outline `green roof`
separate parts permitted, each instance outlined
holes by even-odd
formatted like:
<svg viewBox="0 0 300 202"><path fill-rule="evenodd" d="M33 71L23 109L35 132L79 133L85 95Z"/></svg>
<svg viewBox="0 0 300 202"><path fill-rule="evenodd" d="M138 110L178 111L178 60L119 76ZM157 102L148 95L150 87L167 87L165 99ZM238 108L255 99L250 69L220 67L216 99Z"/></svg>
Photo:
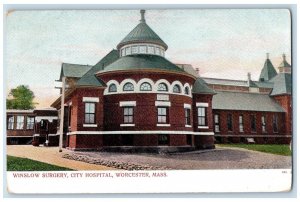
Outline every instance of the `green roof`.
<svg viewBox="0 0 300 202"><path fill-rule="evenodd" d="M261 71L259 79L261 81L268 81L273 78L277 75L277 73L275 69L270 60L270 59L267 58L264 64L264 66L262 70Z"/></svg>
<svg viewBox="0 0 300 202"><path fill-rule="evenodd" d="M145 23L147 22L140 22L122 41L117 45L118 49L122 46L131 43L137 43L141 42L142 43L152 43L157 44L162 46L166 49L168 48L167 44Z"/></svg>
<svg viewBox="0 0 300 202"><path fill-rule="evenodd" d="M113 50L109 53L103 58L95 65L85 74L82 77L82 78L77 81L76 85L79 86L96 86L100 87L105 86L105 83L100 79L95 76L95 73L101 70L103 70L103 68L113 62L119 58L119 54L117 50Z"/></svg>
<svg viewBox="0 0 300 202"><path fill-rule="evenodd" d="M202 78L198 77L195 82L193 86L192 92L194 93L205 94L215 94L215 91L209 88L205 82Z"/></svg>
<svg viewBox="0 0 300 202"><path fill-rule="evenodd" d="M233 92L217 91L217 94L213 96L212 104L212 108L215 109L226 110L257 111L280 112L285 112L283 108L271 97L267 94L251 93Z"/></svg>
<svg viewBox="0 0 300 202"><path fill-rule="evenodd" d="M88 65L71 64L67 63L62 63L62 65L60 77L60 82L63 76L64 77L68 77L77 78L81 78L87 71L91 69L92 66Z"/></svg>
<svg viewBox="0 0 300 202"><path fill-rule="evenodd" d="M155 55L137 54L139 55L128 55L120 58L111 64L105 67L104 70L100 71L101 72L115 71L124 70L139 70L146 69L163 70L179 72L185 72L185 71L163 57Z"/></svg>
<svg viewBox="0 0 300 202"><path fill-rule="evenodd" d="M277 76L272 79L272 83L273 81L274 83L273 89L270 95L274 96L275 95L287 94L291 94L292 90L292 78L290 73L279 73Z"/></svg>

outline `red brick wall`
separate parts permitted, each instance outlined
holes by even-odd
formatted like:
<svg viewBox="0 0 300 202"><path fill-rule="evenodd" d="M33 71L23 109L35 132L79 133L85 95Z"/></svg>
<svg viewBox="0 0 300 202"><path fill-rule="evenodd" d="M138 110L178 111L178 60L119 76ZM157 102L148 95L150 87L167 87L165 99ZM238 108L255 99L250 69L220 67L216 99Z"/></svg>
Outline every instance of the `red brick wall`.
<svg viewBox="0 0 300 202"><path fill-rule="evenodd" d="M192 104L192 98L186 96L180 95L169 95L169 100L171 103L171 107L169 107L169 123L172 125L169 127L157 127L157 107L155 106L155 102L157 99L157 94L153 93L145 94L134 94L124 94L106 95L104 99L105 99L104 108L105 130L109 131L118 130L179 130L183 130L192 131L192 128L186 128L185 124L184 103ZM119 127L123 122L123 108L119 106L120 101L136 101L136 105L134 108L134 121L135 127ZM192 122L192 116L191 119Z"/></svg>
<svg viewBox="0 0 300 202"><path fill-rule="evenodd" d="M103 145L103 136L101 135L69 135L69 143L68 147L72 149L98 149L102 147Z"/></svg>
<svg viewBox="0 0 300 202"><path fill-rule="evenodd" d="M290 95L280 95L278 96L274 96L274 98L277 102L278 103L286 110L285 117L285 127L286 133L291 134L292 132L292 96Z"/></svg>
<svg viewBox="0 0 300 202"><path fill-rule="evenodd" d="M284 123L285 122L284 113L276 113L278 117L278 133L274 133L273 130L272 123L274 112L261 112L241 111L219 110L213 110L214 115L215 114L219 114L220 118L220 132L216 132L216 134L227 135L274 135L285 134ZM233 130L228 132L227 128L227 114L232 114L233 119ZM256 131L251 131L251 124L250 115L254 115L256 118ZM266 119L266 133L262 133L262 124L261 119L262 115L265 115ZM243 115L243 123L244 132L240 132L239 129L239 115Z"/></svg>
<svg viewBox="0 0 300 202"><path fill-rule="evenodd" d="M71 99L72 103L71 122L71 131L99 131L103 130L103 102L103 89L99 88L98 89L88 88L78 88L74 93ZM95 110L96 121L97 127L83 127L85 115L85 104L86 103L82 102L83 97L98 97L100 102L96 103L96 112Z"/></svg>

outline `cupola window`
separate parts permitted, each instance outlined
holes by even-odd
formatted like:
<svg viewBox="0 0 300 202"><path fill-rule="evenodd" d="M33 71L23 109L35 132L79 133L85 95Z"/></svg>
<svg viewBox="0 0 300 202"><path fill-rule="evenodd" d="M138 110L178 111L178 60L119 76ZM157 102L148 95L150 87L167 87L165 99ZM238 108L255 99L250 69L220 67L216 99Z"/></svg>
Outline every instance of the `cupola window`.
<svg viewBox="0 0 300 202"><path fill-rule="evenodd" d="M115 84L111 84L109 87L109 92L117 92L117 86Z"/></svg>
<svg viewBox="0 0 300 202"><path fill-rule="evenodd" d="M173 88L173 92L176 93L181 93L181 89L179 85L177 83Z"/></svg>
<svg viewBox="0 0 300 202"><path fill-rule="evenodd" d="M167 92L168 90L168 88L166 84L164 83L160 83L158 86L158 91L162 91Z"/></svg>
<svg viewBox="0 0 300 202"><path fill-rule="evenodd" d="M152 89L151 85L147 82L145 82L141 84L140 89L142 91L151 91Z"/></svg>
<svg viewBox="0 0 300 202"><path fill-rule="evenodd" d="M126 83L123 87L123 91L134 91L134 85L131 83L130 82Z"/></svg>

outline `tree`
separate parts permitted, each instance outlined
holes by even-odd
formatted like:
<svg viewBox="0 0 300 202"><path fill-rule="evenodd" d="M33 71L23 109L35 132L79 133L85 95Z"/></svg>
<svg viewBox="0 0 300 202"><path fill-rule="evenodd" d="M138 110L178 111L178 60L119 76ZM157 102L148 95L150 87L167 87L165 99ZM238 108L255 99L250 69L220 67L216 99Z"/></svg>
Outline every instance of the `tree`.
<svg viewBox="0 0 300 202"><path fill-rule="evenodd" d="M29 87L24 85L20 85L15 88L10 90L9 97L13 97L10 99L6 99L6 105L7 109L21 109L23 110L34 109L36 104L38 104L33 102L34 97L35 97L33 92L29 89Z"/></svg>

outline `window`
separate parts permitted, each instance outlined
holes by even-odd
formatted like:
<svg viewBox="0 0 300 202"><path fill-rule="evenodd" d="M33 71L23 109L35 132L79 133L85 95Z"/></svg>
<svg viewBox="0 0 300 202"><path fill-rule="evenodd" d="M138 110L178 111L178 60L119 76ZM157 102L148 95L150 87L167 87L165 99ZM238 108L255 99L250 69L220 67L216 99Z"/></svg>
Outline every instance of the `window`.
<svg viewBox="0 0 300 202"><path fill-rule="evenodd" d="M164 83L160 83L158 86L158 91L164 91L164 92L168 91L168 88L166 84Z"/></svg>
<svg viewBox="0 0 300 202"><path fill-rule="evenodd" d="M191 125L190 112L191 110L189 108L185 108L185 125Z"/></svg>
<svg viewBox="0 0 300 202"><path fill-rule="evenodd" d="M133 123L134 116L133 115L133 107L124 107L123 109L124 123Z"/></svg>
<svg viewBox="0 0 300 202"><path fill-rule="evenodd" d="M24 116L17 116L17 128L16 129L20 130L24 129Z"/></svg>
<svg viewBox="0 0 300 202"><path fill-rule="evenodd" d="M114 84L110 84L109 88L109 92L117 92L117 86Z"/></svg>
<svg viewBox="0 0 300 202"><path fill-rule="evenodd" d="M156 55L160 55L160 50L157 46L155 49L155 53Z"/></svg>
<svg viewBox="0 0 300 202"><path fill-rule="evenodd" d="M232 131L233 129L232 118L232 114L227 114L227 127L228 131Z"/></svg>
<svg viewBox="0 0 300 202"><path fill-rule="evenodd" d="M168 145L169 143L169 135L163 134L159 134L158 137L158 145Z"/></svg>
<svg viewBox="0 0 300 202"><path fill-rule="evenodd" d="M151 91L152 89L151 85L147 82L145 82L141 84L140 89L142 91Z"/></svg>
<svg viewBox="0 0 300 202"><path fill-rule="evenodd" d="M273 124L272 122L273 128L273 132L277 133L278 131L278 117L275 113L273 116Z"/></svg>
<svg viewBox="0 0 300 202"><path fill-rule="evenodd" d="M251 129L252 132L255 132L256 130L256 119L255 115L250 115Z"/></svg>
<svg viewBox="0 0 300 202"><path fill-rule="evenodd" d="M154 47L152 46L148 46L148 53L150 54L154 54Z"/></svg>
<svg viewBox="0 0 300 202"><path fill-rule="evenodd" d="M123 86L123 91L134 91L134 85L132 83L128 82Z"/></svg>
<svg viewBox="0 0 300 202"><path fill-rule="evenodd" d="M243 115L240 115L239 118L239 132L244 132L243 121Z"/></svg>
<svg viewBox="0 0 300 202"><path fill-rule="evenodd" d="M125 56L125 49L124 47L121 51L121 56Z"/></svg>
<svg viewBox="0 0 300 202"><path fill-rule="evenodd" d="M266 132L266 119L264 114L261 118L262 130L262 132Z"/></svg>
<svg viewBox="0 0 300 202"><path fill-rule="evenodd" d="M189 87L185 87L185 94L188 95L189 95Z"/></svg>
<svg viewBox="0 0 300 202"><path fill-rule="evenodd" d="M131 54L131 47L127 47L125 50L126 53L124 54L127 55Z"/></svg>
<svg viewBox="0 0 300 202"><path fill-rule="evenodd" d="M166 107L160 107L156 108L158 109L158 123L168 123L168 108Z"/></svg>
<svg viewBox="0 0 300 202"><path fill-rule="evenodd" d="M13 130L14 128L14 116L8 116L7 120L8 118L8 124L7 129L9 130Z"/></svg>
<svg viewBox="0 0 300 202"><path fill-rule="evenodd" d="M32 117L28 116L27 119L27 127L25 128L29 129L33 129L34 127L34 117Z"/></svg>
<svg viewBox="0 0 300 202"><path fill-rule="evenodd" d="M87 102L85 104L85 123L88 124L95 124L95 103L91 103Z"/></svg>
<svg viewBox="0 0 300 202"><path fill-rule="evenodd" d="M177 83L175 86L174 84L173 91L175 93L181 93L181 89L179 85Z"/></svg>
<svg viewBox="0 0 300 202"><path fill-rule="evenodd" d="M219 114L215 114L214 117L215 131L216 132L220 132L220 123Z"/></svg>
<svg viewBox="0 0 300 202"><path fill-rule="evenodd" d="M206 108L204 107L198 107L198 126L206 126Z"/></svg>
<svg viewBox="0 0 300 202"><path fill-rule="evenodd" d="M138 46L132 46L132 54L134 54L138 53Z"/></svg>
<svg viewBox="0 0 300 202"><path fill-rule="evenodd" d="M49 121L42 119L40 123L40 129L44 130L48 130L48 122Z"/></svg>
<svg viewBox="0 0 300 202"><path fill-rule="evenodd" d="M146 53L147 49L147 47L145 46L141 46L139 47L140 49L140 53Z"/></svg>

